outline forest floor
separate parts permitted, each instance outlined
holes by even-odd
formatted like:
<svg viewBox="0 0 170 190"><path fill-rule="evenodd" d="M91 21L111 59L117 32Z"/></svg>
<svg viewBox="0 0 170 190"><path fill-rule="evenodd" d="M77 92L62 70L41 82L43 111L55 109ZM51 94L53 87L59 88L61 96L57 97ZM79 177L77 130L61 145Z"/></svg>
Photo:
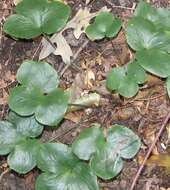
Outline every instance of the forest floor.
<svg viewBox="0 0 170 190"><path fill-rule="evenodd" d="M167 114L170 110L170 104L163 81L156 77L152 76L148 76L149 83L141 87L140 92L134 97L130 99L124 99L114 94L109 93L105 88L105 80L108 72L113 66L118 65L120 66L125 64L131 59L132 53L127 44L125 39L124 30L122 29L116 39L110 40L104 40L96 42L89 42L86 46L80 53L74 63L84 71L81 73L71 67L65 71L61 79L61 86L66 89L74 83L78 85L80 92L97 92L101 97L100 105L96 107L75 112L67 116L62 123L60 127L52 131L46 130L41 137L43 141L51 138L66 144L70 144L83 128L88 127L93 123L98 122L104 127L114 124L123 124L132 129L135 133L139 135L143 144L140 151L133 160L126 161L122 173L117 177L108 181L99 180L102 190L127 190L130 186L138 169L141 162ZM42 38L38 38L30 41L15 40L6 35L1 31L0 36L1 40L0 51L0 118L4 119L9 110L7 102L10 88L14 87L17 83L16 78L16 72L23 60L28 59L37 58L39 53L36 51ZM158 156L163 154L167 156L168 161L163 157L161 161L152 164L148 162L138 180L135 190L170 190L170 176L168 172L170 167L170 153L163 147L168 147L170 141L168 140L167 130L165 130L151 154ZM34 183L39 171L36 169L26 175L19 175L14 172L10 172L3 176L0 186L0 190L34 190ZM92 11L96 11L105 6L111 9L112 13L120 18L125 22L133 15L133 10L128 8L133 8L137 1L129 0L95 0L91 3ZM2 25L6 17L13 12L13 0L0 0L0 23ZM65 35L69 42L75 53L86 39L85 34L77 41L69 30ZM54 66L56 70L65 66L61 64L61 58L57 56L51 55L45 60ZM67 0L68 4L72 7L73 16L81 6L84 7L85 5L84 1L78 0ZM169 7L168 1L163 0L155 0L150 3L157 7ZM0 157L0 174L7 168L6 157Z"/></svg>

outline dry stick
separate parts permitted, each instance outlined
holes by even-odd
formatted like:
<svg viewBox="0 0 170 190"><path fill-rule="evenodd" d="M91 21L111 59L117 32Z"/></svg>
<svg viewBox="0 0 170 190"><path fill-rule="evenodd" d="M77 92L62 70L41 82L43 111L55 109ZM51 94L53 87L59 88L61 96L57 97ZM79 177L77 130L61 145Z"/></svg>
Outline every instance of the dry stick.
<svg viewBox="0 0 170 190"><path fill-rule="evenodd" d="M160 137L167 123L170 118L170 111L165 118L157 135L156 136L156 137L152 143L142 163L136 174L134 179L130 188L130 190L134 190L134 188L142 171L146 162L148 159L152 151L155 146L156 143Z"/></svg>
<svg viewBox="0 0 170 190"><path fill-rule="evenodd" d="M6 170L1 173L0 178L0 184L2 181L2 177L3 179L4 175L6 175L10 170L8 167Z"/></svg>
<svg viewBox="0 0 170 190"><path fill-rule="evenodd" d="M60 77L64 74L67 69L72 65L70 64L74 64L73 63L77 58L80 52L85 48L89 41L87 38L84 43L83 43L81 47L80 45L80 47L74 55L73 58L70 63L66 65L60 73Z"/></svg>
<svg viewBox="0 0 170 190"><path fill-rule="evenodd" d="M130 10L134 10L135 8L134 7L130 7L118 6L115 5L108 0L105 0L108 4L112 6L112 8L117 8Z"/></svg>

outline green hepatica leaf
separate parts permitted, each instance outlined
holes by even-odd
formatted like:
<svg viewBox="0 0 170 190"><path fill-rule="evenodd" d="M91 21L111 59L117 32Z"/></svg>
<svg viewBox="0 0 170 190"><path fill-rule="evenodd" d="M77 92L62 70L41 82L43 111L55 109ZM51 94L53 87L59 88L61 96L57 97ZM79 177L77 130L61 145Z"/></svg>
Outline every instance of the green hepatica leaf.
<svg viewBox="0 0 170 190"><path fill-rule="evenodd" d="M35 117L34 116L22 117L17 114L13 112L10 112L8 117L8 121L9 121L15 125L18 132L19 132L25 136L34 138L35 137L39 136L42 133L43 129L43 125L42 125L36 121Z"/></svg>
<svg viewBox="0 0 170 190"><path fill-rule="evenodd" d="M73 143L72 147L74 151L77 155L78 153L79 158L83 160L89 160L92 155L97 151L97 147L98 149L103 143L104 145L105 140L102 131L102 129L98 127L96 128L92 128L85 130L84 131L84 132L80 134L78 140ZM87 148L88 146L88 150Z"/></svg>
<svg viewBox="0 0 170 190"><path fill-rule="evenodd" d="M67 109L67 105L68 99L63 90L59 89L59 88L53 91L46 95L43 94L35 88L26 87L22 86L17 86L19 87L16 87L12 90L11 91L9 99L9 105L12 110L21 115L24 116L35 114L35 118L41 123L45 125L55 126L56 125L61 121Z"/></svg>
<svg viewBox="0 0 170 190"><path fill-rule="evenodd" d="M103 38L106 37L110 38L115 37L121 28L121 23L120 19L116 18L114 19L112 14L108 12L103 12L96 16L95 22L87 27L86 29L86 33L88 37L92 40L98 40Z"/></svg>
<svg viewBox="0 0 170 190"><path fill-rule="evenodd" d="M86 190L98 190L99 188L97 184L97 178L91 170L87 164L80 162L78 158L71 152L71 148L70 148L65 145L57 143L49 143L42 145L40 149L39 148L38 161L38 166L44 173L39 176L36 182L36 190L81 190L79 189Z"/></svg>
<svg viewBox="0 0 170 190"><path fill-rule="evenodd" d="M115 90L121 95L128 98L133 96L137 93L139 88L137 84L141 84L145 82L145 79L146 75L144 69L137 63L139 62L134 61L126 66L115 68L112 69L108 75L106 83L107 87L111 90Z"/></svg>
<svg viewBox="0 0 170 190"><path fill-rule="evenodd" d="M146 1L140 1L140 2L137 7L134 14L136 16L142 17L149 20L154 24L156 28L166 30L170 30L170 11L164 8L156 8L158 9L151 7L151 5L150 4L145 2Z"/></svg>
<svg viewBox="0 0 170 190"><path fill-rule="evenodd" d="M24 174L28 172L33 169L36 165L37 161L36 160L36 155L40 145L38 140L27 138L30 136L35 136L35 131L31 132L33 125L32 127L29 125L33 124L35 127L35 120L28 124L28 122L31 120L27 118L26 121L24 118L22 119L14 114L12 116L10 112L10 116L11 117L7 118L13 122L11 123L7 121L1 121L0 124L0 155L4 155L9 154L7 159L9 167L13 170L19 173ZM28 126L28 130L26 127Z"/></svg>
<svg viewBox="0 0 170 190"><path fill-rule="evenodd" d="M156 49L152 49L150 50L143 50L139 51L136 53L136 57L140 65L146 70L151 73L160 77L165 78L169 76L170 74L170 55L167 53Z"/></svg>
<svg viewBox="0 0 170 190"><path fill-rule="evenodd" d="M9 153L15 146L15 145L23 139L23 136L17 132L17 131L14 125L7 121L1 121L0 124L0 155L5 155Z"/></svg>
<svg viewBox="0 0 170 190"><path fill-rule="evenodd" d="M23 62L17 72L17 79L20 83L24 85L37 87L41 89L44 93L47 93L53 90L58 86L59 82L59 78L57 72L53 69L54 68L45 62L41 62L29 61L29 60Z"/></svg>
<svg viewBox="0 0 170 190"><path fill-rule="evenodd" d="M8 163L11 169L12 169L19 173L24 174L32 170L36 165L36 157L39 146L39 144L37 140L33 140L31 139L29 140L28 140L21 142L15 146L14 150L9 154L8 159Z"/></svg>
<svg viewBox="0 0 170 190"><path fill-rule="evenodd" d="M51 34L60 30L66 23L68 19L70 12L70 8L66 5L60 2L50 2L46 0L24 0L16 6L16 14L9 16L5 22L3 30L8 34L17 38L22 38L29 39L38 36L42 34Z"/></svg>
<svg viewBox="0 0 170 190"><path fill-rule="evenodd" d="M126 29L126 35L127 41L131 48L138 51L138 50L147 49L157 48L163 50L169 51L170 49L170 37L165 33L157 30L152 22L141 17L135 17L130 20Z"/></svg>
<svg viewBox="0 0 170 190"><path fill-rule="evenodd" d="M133 62L129 64L127 68L127 71L129 78L132 78L130 79L134 80L139 84L143 84L145 81L146 77L146 73L144 69L139 65L137 61L133 61Z"/></svg>
<svg viewBox="0 0 170 190"><path fill-rule="evenodd" d="M103 179L110 179L118 175L122 169L123 167L123 162L122 158L126 159L130 159L133 158L138 151L140 147L140 140L138 136L134 134L131 130L123 126L117 125L113 125L112 127L107 130L107 135L106 133L105 141L103 141L104 137L104 133L97 127L89 128L85 129L75 141L73 144L72 148L74 153L80 158L84 160L86 160L86 156L84 159L82 156L84 154L89 154L89 152L88 148L92 146L93 147L93 151L91 151L92 153L90 157L90 165L92 169L96 174L98 176L102 178ZM88 139L93 139L94 136L94 140L90 140ZM96 139L96 134L98 134L97 137Z"/></svg>
<svg viewBox="0 0 170 190"><path fill-rule="evenodd" d="M68 98L62 89L56 88L58 85L58 75L52 67L46 63L39 62L25 61L19 69L17 74L17 78L22 85L18 86L11 90L9 98L9 105L11 109L18 114L22 116L29 116L35 114L35 118L41 123L45 125L55 126L61 121L67 109Z"/></svg>

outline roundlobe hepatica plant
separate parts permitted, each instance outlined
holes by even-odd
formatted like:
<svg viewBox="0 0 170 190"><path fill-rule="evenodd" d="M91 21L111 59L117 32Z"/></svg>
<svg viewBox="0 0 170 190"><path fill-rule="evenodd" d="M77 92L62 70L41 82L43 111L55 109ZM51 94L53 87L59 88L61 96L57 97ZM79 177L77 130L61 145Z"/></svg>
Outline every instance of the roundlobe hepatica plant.
<svg viewBox="0 0 170 190"><path fill-rule="evenodd" d="M62 119L67 109L68 99L63 90L59 88L57 88L59 83L57 72L48 64L44 62L25 61L18 70L17 75L17 79L20 85L12 89L10 93L9 100L9 107L18 114L22 116L27 116L35 114L35 117L41 124L53 126L58 124Z"/></svg>
<svg viewBox="0 0 170 190"><path fill-rule="evenodd" d="M123 159L129 159L133 158L138 151L140 147L140 140L137 135L136 135L129 129L123 126L117 125L113 126L107 130L105 135L101 128L98 126L92 127L84 130L75 141L73 144L73 151L80 159L85 160L90 160L90 166L92 170L99 177L103 179L110 179L118 175L122 169L123 167Z"/></svg>
<svg viewBox="0 0 170 190"><path fill-rule="evenodd" d="M58 1L52 1L52 2L45 0L23 0L17 5L15 10L16 14L14 14L8 17L4 25L3 30L8 34L14 37L18 38L22 38L29 39L38 36L42 34L51 34L56 32L63 28L66 23L68 19L70 14L70 7Z"/></svg>

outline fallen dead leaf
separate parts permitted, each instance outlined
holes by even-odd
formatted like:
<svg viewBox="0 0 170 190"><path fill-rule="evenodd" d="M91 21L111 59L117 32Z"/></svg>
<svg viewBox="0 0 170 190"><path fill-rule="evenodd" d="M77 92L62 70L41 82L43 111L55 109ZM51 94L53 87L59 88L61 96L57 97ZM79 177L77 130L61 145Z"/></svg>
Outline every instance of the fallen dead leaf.
<svg viewBox="0 0 170 190"><path fill-rule="evenodd" d="M87 88L90 89L94 86L93 85L92 81L95 81L95 75L93 71L89 69L90 70L85 71L85 74L84 83Z"/></svg>
<svg viewBox="0 0 170 190"><path fill-rule="evenodd" d="M81 119L82 115L80 114L69 112L71 113L67 113L64 117L64 118L74 122L75 123L79 123Z"/></svg>
<svg viewBox="0 0 170 190"><path fill-rule="evenodd" d="M149 165L154 165L158 166L163 167L165 168L168 174L170 174L170 154L166 153L166 154L153 155L148 159L146 164Z"/></svg>

